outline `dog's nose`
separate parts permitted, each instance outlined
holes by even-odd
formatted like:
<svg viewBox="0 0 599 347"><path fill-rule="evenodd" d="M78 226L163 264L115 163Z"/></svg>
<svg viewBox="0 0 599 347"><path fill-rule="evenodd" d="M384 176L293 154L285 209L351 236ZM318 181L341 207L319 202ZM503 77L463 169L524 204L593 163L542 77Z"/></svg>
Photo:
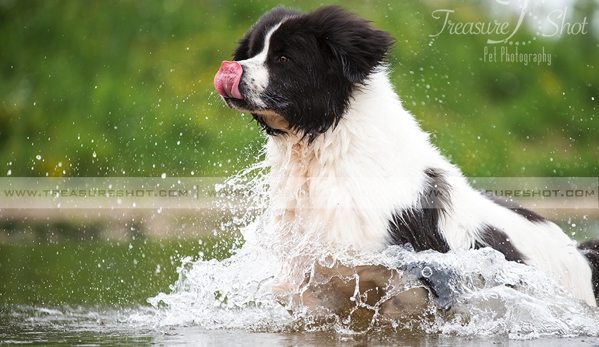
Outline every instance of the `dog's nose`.
<svg viewBox="0 0 599 347"><path fill-rule="evenodd" d="M243 69L239 63L235 61L223 61L220 68L214 78L214 84L215 88L220 95L226 98L230 98L243 99L243 97L239 90L239 85L243 71Z"/></svg>

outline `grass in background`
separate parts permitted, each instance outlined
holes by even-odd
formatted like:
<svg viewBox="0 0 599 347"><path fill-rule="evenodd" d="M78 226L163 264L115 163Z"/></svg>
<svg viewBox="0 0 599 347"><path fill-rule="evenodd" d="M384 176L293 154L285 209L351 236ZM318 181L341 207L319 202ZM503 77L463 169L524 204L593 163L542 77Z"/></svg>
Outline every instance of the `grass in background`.
<svg viewBox="0 0 599 347"><path fill-rule="evenodd" d="M212 88L212 79L222 60L229 59L238 39L266 11L278 5L279 1L165 1L82 2L50 1L0 1L0 176L227 176L257 160L264 138L249 116L227 109ZM482 61L486 35L443 35L431 38L443 25L432 17L432 11L442 8L451 9L453 22L506 21L516 24L518 13L503 5L490 10L485 1L413 2L351 1L330 1L373 21L376 26L388 31L398 40L389 56L392 80L405 105L433 136L432 141L470 176L599 176L599 123L596 116L599 99L599 39L591 24L587 34L547 38L537 35L532 19L527 18L513 41L531 43L520 47L520 52L551 52L552 64L493 63ZM599 4L593 1L577 0L567 9L572 21L594 22ZM285 1L284 5L310 11L322 4L317 1Z"/></svg>

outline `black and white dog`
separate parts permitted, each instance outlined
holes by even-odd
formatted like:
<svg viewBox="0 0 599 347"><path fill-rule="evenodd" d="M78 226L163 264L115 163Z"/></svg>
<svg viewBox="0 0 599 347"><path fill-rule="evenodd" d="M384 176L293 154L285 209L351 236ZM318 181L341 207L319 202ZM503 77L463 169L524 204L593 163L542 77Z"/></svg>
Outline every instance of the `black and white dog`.
<svg viewBox="0 0 599 347"><path fill-rule="evenodd" d="M273 220L286 238L310 236L312 245L352 249L357 251L378 252L393 244L411 244L415 251L433 250L443 253L456 249L491 247L504 254L507 260L525 263L553 276L576 297L595 307L599 284L599 242L590 241L578 246L556 225L531 211L499 201L492 200L470 187L460 170L449 162L431 143L412 115L403 108L388 78L384 59L393 42L389 34L372 27L369 22L334 6L326 6L307 14L279 7L263 15L240 41L232 61L224 61L214 79L215 88L230 107L251 114L269 136L266 146L266 160L270 168L271 203L280 207ZM326 300L337 301L333 308L339 308L339 300L330 292L341 293L339 281L327 289L303 294L302 303L323 304ZM389 286L389 275L380 269L357 269L360 279L378 290ZM383 305L383 313L401 311L405 306L395 298L395 304ZM299 221L300 229L288 230L287 226ZM356 269L336 268L337 273L350 272ZM345 293L351 296L354 289L350 284ZM286 287L283 283L276 291L283 292Z"/></svg>

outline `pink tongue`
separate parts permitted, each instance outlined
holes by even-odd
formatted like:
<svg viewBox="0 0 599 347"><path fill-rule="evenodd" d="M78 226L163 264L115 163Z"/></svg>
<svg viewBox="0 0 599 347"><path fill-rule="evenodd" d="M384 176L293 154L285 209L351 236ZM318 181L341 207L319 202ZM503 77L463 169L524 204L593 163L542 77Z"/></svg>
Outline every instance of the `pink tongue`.
<svg viewBox="0 0 599 347"><path fill-rule="evenodd" d="M242 66L237 62L233 61L231 62L227 61L223 61L220 68L216 74L214 78L214 84L215 88L220 95L226 98L244 99L239 90L239 84L243 71Z"/></svg>

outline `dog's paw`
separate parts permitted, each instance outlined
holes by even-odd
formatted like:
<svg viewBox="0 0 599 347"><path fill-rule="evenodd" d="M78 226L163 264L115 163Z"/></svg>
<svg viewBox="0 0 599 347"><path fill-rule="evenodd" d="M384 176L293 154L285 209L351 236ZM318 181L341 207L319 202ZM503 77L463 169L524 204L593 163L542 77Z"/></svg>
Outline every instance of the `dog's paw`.
<svg viewBox="0 0 599 347"><path fill-rule="evenodd" d="M428 290L433 301L440 310L447 311L454 305L464 292L464 284L465 280L461 274L455 269L433 262L419 261L414 263L406 264L403 270L408 274L414 277L425 285Z"/></svg>

